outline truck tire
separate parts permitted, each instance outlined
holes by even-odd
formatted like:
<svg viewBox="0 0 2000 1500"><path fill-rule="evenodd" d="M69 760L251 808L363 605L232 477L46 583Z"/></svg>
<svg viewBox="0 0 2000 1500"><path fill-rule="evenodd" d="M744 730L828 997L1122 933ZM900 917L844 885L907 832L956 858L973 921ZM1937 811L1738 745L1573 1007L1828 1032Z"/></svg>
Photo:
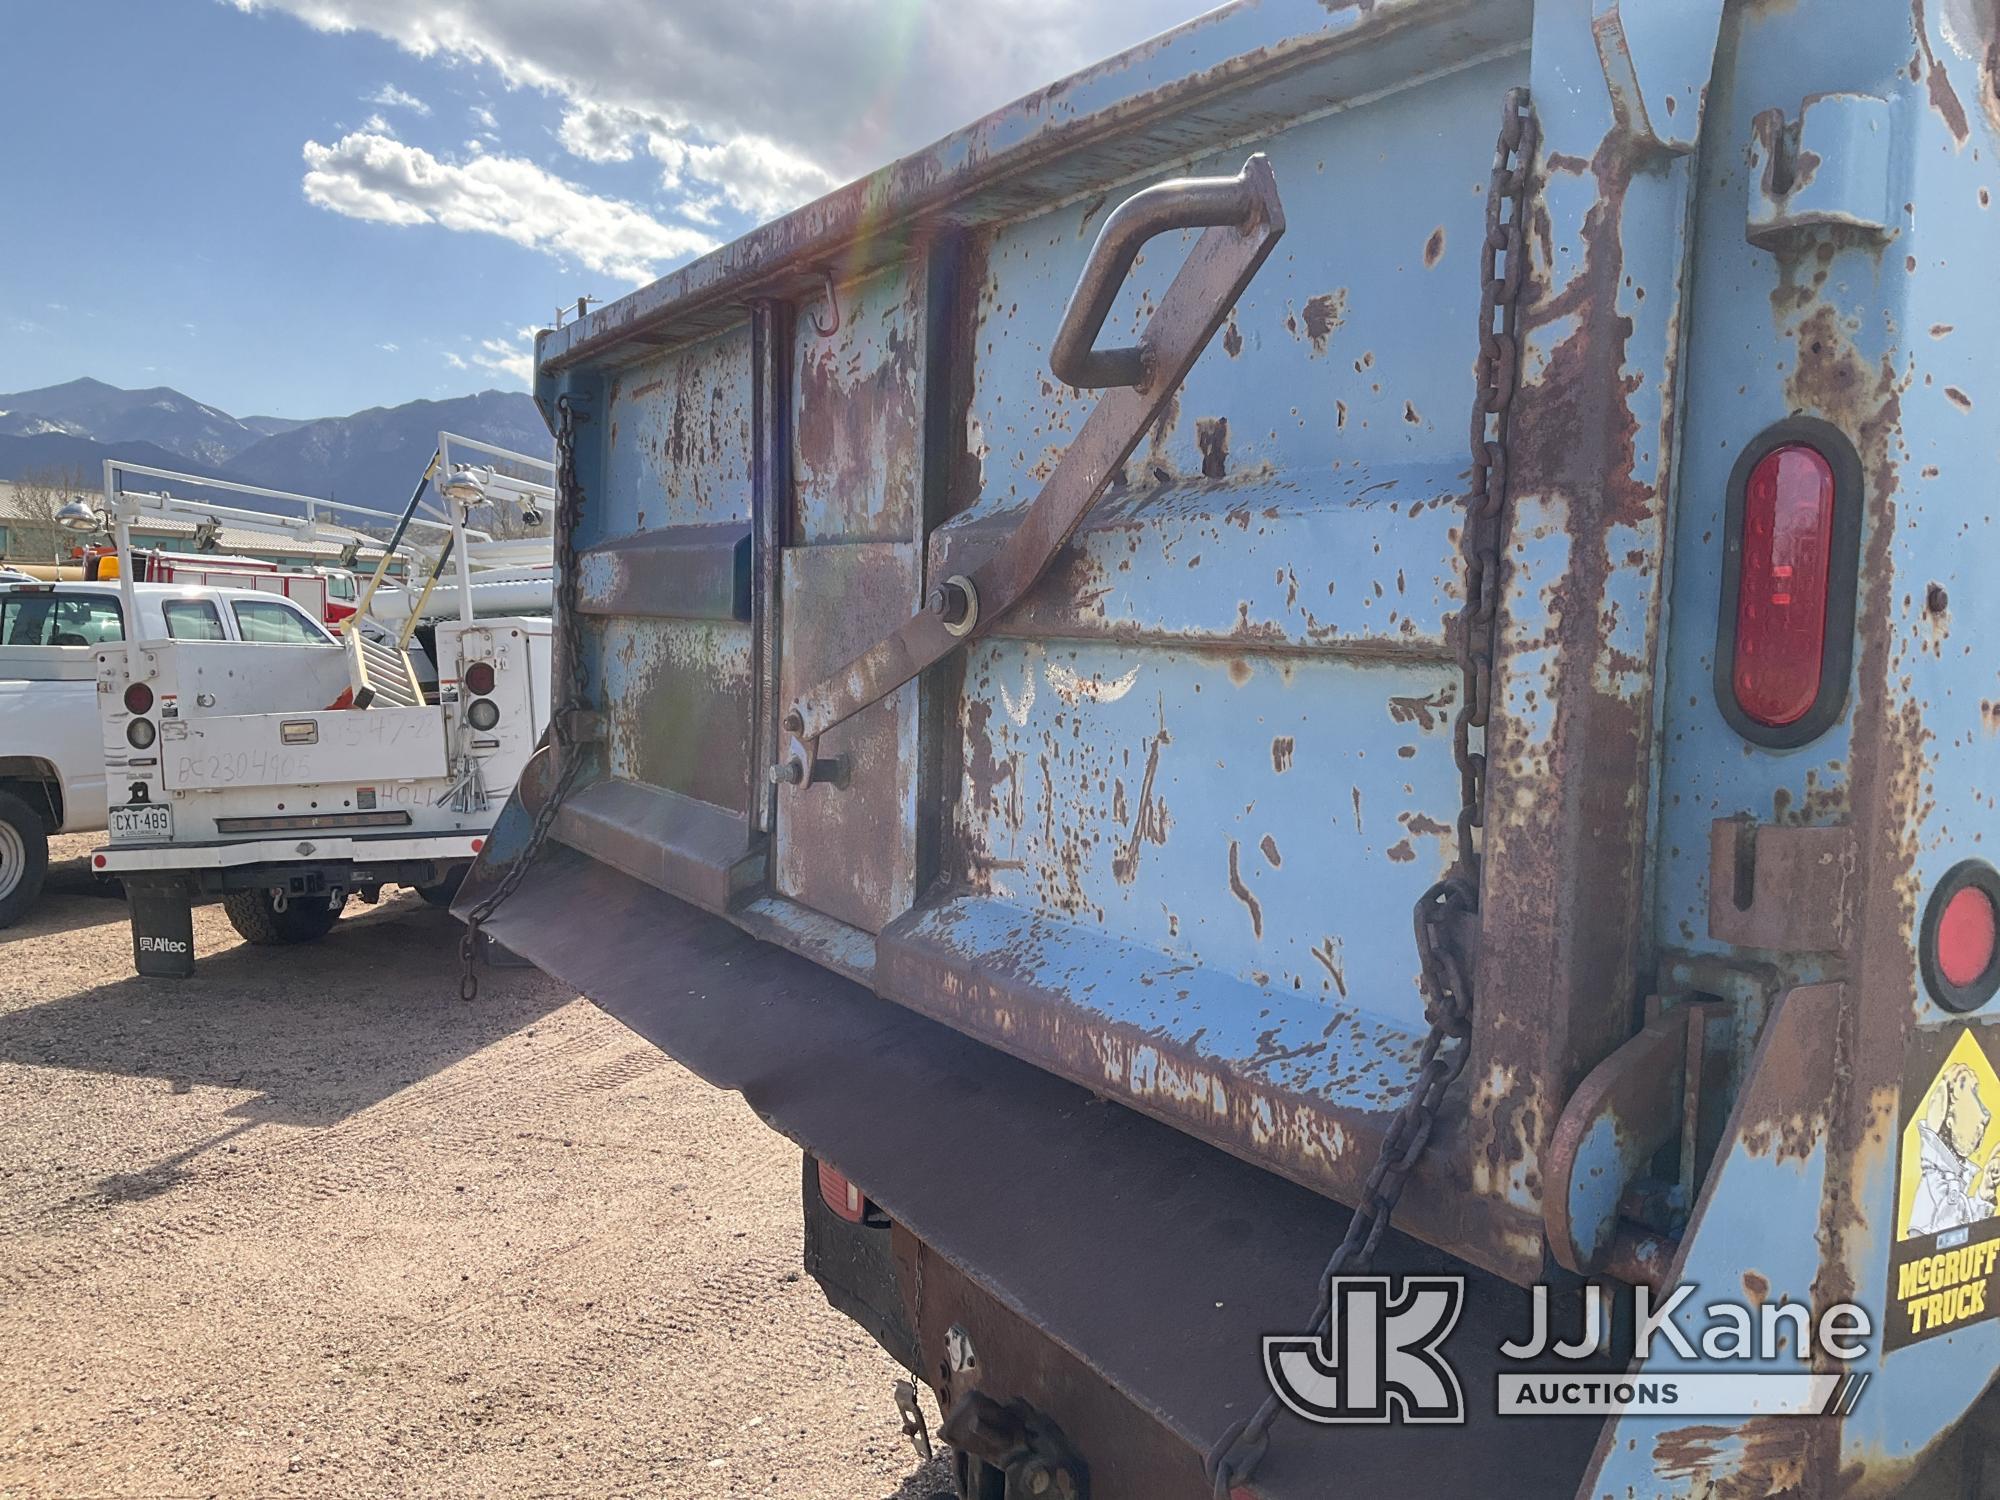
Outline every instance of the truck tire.
<svg viewBox="0 0 2000 1500"><path fill-rule="evenodd" d="M0 792L0 930L13 925L31 909L42 890L48 863L47 829L42 815L22 799L10 793Z"/></svg>
<svg viewBox="0 0 2000 1500"><path fill-rule="evenodd" d="M222 904L233 927L248 943L263 946L289 945L317 941L331 929L341 914L320 897L307 897L288 902L284 910L275 909L269 889L259 888L226 892Z"/></svg>
<svg viewBox="0 0 2000 1500"><path fill-rule="evenodd" d="M469 866L461 865L453 870L443 879L433 884L416 888L421 899L431 907L448 910L457 896Z"/></svg>

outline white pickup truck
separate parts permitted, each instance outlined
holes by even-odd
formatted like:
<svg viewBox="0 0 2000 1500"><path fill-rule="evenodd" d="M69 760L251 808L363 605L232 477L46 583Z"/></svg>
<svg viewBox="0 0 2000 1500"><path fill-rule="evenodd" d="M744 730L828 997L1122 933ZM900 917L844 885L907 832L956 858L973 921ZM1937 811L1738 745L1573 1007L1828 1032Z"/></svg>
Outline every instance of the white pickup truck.
<svg viewBox="0 0 2000 1500"><path fill-rule="evenodd" d="M107 776L98 701L96 648L126 637L121 591L114 583L0 581L0 929L14 924L35 904L47 869L47 840L53 834L103 831L107 825ZM187 585L140 584L133 589L143 637L192 642L335 642L316 620L292 601L267 592Z"/></svg>

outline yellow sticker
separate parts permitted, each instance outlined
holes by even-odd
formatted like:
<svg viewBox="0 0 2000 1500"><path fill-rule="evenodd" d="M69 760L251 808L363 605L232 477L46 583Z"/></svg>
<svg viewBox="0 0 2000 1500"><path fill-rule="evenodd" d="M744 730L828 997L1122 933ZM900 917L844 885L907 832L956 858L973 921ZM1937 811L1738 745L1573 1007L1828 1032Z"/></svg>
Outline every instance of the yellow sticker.
<svg viewBox="0 0 2000 1500"><path fill-rule="evenodd" d="M2000 1290L1995 1274L2000 1257L2000 1072L1993 1060L1994 1029L1965 1026L1928 1034L1914 1050L1903 1096L1904 1120L1900 1141L1895 1243L1892 1249L1885 1347L1893 1349L2000 1314Z"/></svg>

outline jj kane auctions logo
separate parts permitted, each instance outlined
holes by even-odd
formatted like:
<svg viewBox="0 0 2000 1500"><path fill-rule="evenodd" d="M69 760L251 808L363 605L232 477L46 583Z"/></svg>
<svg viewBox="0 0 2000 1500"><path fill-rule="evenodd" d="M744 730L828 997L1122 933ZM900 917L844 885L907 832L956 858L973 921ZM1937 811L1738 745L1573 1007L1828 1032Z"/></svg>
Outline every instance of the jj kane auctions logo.
<svg viewBox="0 0 2000 1500"><path fill-rule="evenodd" d="M1626 1375L1568 1369L1503 1371L1496 1378L1499 1415L1644 1414L1716 1417L1842 1414L1853 1409L1869 1376L1816 1372L1809 1365L1815 1349L1842 1363L1865 1359L1873 1329L1867 1310L1849 1302L1832 1305L1816 1316L1803 1304L1781 1300L1750 1307L1723 1301L1692 1307L1698 1288L1687 1284L1662 1297L1643 1286L1633 1289L1632 1355L1644 1373ZM1321 1334L1266 1337L1265 1372L1278 1399L1296 1415L1319 1424L1385 1423L1460 1424L1466 1420L1464 1393L1444 1348L1465 1306L1466 1278L1439 1276L1337 1276L1331 1279L1328 1326ZM1612 1312L1603 1287L1585 1287L1579 1336L1559 1341L1551 1327L1549 1288L1540 1285L1532 1291L1532 1324L1527 1338L1501 1343L1499 1353L1510 1362L1604 1361L1612 1347ZM1705 1321L1697 1331L1676 1321L1676 1314L1698 1312Z"/></svg>

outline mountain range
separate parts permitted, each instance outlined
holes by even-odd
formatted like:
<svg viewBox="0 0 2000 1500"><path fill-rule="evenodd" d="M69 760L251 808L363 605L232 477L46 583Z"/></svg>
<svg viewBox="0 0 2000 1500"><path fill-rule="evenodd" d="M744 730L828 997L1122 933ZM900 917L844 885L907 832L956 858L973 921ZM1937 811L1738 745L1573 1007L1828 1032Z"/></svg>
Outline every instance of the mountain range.
<svg viewBox="0 0 2000 1500"><path fill-rule="evenodd" d="M532 400L524 393L493 390L437 401L423 400L308 421L265 416L238 417L167 387L128 391L87 377L56 386L0 395L0 480L44 470L78 470L93 479L108 458L400 511L443 430L539 456L552 453L552 441Z"/></svg>

